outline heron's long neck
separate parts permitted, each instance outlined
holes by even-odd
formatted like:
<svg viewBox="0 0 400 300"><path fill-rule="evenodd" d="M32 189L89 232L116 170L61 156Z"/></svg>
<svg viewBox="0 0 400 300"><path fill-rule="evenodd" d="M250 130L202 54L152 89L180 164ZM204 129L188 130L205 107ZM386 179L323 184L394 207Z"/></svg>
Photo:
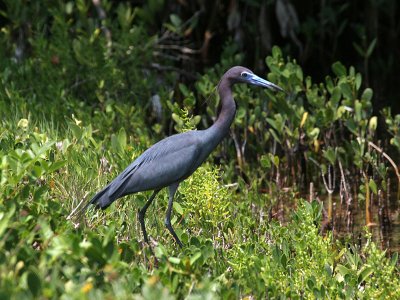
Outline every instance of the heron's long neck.
<svg viewBox="0 0 400 300"><path fill-rule="evenodd" d="M228 81L223 78L220 82L218 89L221 101L221 109L216 121L211 127L207 130L209 134L209 143L214 147L216 147L224 137L228 134L230 126L235 116L236 109L236 105L233 98L231 87Z"/></svg>

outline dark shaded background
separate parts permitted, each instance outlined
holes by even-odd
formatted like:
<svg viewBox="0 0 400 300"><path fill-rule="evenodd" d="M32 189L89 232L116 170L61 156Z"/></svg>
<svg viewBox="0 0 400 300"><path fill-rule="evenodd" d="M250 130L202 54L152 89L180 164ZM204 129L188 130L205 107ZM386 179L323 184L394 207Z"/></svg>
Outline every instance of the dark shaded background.
<svg viewBox="0 0 400 300"><path fill-rule="evenodd" d="M363 74L363 87L371 87L374 91L374 108L377 113L383 106L391 106L394 113L400 112L400 104L398 100L400 77L396 74L399 67L399 37L400 23L398 2L394 0L342 1L333 0L309 1L291 1L287 0L267 1L247 1L243 0L217 1L202 0L194 1L179 0L181 1L165 1L156 14L157 18L148 21L150 33L163 31L163 23L168 22L171 14L176 14L184 21L198 14L198 25L185 35L185 40L180 42L186 46L202 50L196 55L192 55L190 63L185 60L177 63L180 68L201 71L205 67L212 66L220 60L223 47L228 41L234 42L240 52L244 54L246 65L258 72L264 71L265 66L264 59L270 52L272 46L277 45L283 48L285 54L297 60L307 75L311 75L315 82L323 81L324 77L331 73L331 64L339 60L346 66L353 66ZM133 1L134 5L145 6L154 1ZM369 56L365 55L374 39L376 43Z"/></svg>
<svg viewBox="0 0 400 300"><path fill-rule="evenodd" d="M165 24L171 22L171 16L175 15L184 23L191 23L180 36L166 41L167 45L177 46L170 54L176 58L173 63L177 67L190 73L201 72L219 62L224 48L227 44L235 45L237 53L245 55L243 64L258 72L264 72L266 67L264 61L274 44L280 46L285 54L297 60L307 75L311 76L314 82L323 81L324 77L331 73L331 64L338 60L347 66L353 66L363 74L363 85L374 89L374 109L376 114L385 106L391 106L393 113L400 113L399 93L400 77L396 74L399 67L399 37L400 25L398 0L359 0L351 1L323 0L317 1L263 0L177 0L120 1L112 0L106 1L87 1L91 6L91 16L100 15L94 3L98 3L110 12L107 16L111 23L115 16L112 8L123 2L128 3L139 10L139 18L150 35L162 35L166 30ZM22 5L26 5L25 16L16 21L0 15L0 28L13 23L15 30L15 40L21 39L21 32L33 24L43 2L35 0L21 0ZM7 5L0 0L0 10L7 10ZM190 53L184 52L183 48L194 50ZM29 10L36 10L31 15Z"/></svg>

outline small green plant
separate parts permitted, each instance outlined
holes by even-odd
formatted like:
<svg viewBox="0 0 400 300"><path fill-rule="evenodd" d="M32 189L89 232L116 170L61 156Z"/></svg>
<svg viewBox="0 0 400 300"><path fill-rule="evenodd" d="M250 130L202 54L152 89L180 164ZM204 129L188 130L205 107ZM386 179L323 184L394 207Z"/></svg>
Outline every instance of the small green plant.
<svg viewBox="0 0 400 300"><path fill-rule="evenodd" d="M388 132L390 133L392 137L390 140L390 144L393 145L400 153L400 129L399 131L400 125L400 114L393 116L390 108L386 108L384 109L383 109L382 113L385 119L386 124L388 128Z"/></svg>
<svg viewBox="0 0 400 300"><path fill-rule="evenodd" d="M229 190L225 187L221 185L221 181L220 170L216 167L208 164L199 167L194 174L184 181L181 185L180 192L183 196L183 201L182 206L178 203L174 203L175 210L181 215L187 215L189 219L188 223L194 226L201 220L204 222L202 228L207 228L207 231L214 233L212 239L217 240L218 231L222 228L224 222L229 218L228 204L229 194ZM180 114L173 113L173 118L177 124L176 128L183 132L189 130L195 130L195 126L198 122L200 116L190 117L187 109L183 109L177 112Z"/></svg>
<svg viewBox="0 0 400 300"><path fill-rule="evenodd" d="M208 232L213 232L213 240L218 241L217 232L223 228L225 223L230 216L229 208L230 194L229 189L221 185L221 179L219 174L220 170L207 164L206 164L197 171L183 183L180 191L183 196L184 213L189 215L189 223L197 224L200 219L203 225L202 228L206 228Z"/></svg>

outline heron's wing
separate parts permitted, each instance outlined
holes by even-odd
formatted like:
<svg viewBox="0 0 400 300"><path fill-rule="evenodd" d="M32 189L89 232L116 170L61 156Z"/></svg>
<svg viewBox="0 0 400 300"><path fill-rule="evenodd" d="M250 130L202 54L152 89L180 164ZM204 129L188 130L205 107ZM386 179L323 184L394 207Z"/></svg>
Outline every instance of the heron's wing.
<svg viewBox="0 0 400 300"><path fill-rule="evenodd" d="M145 190L158 189L169 185L175 182L182 180L188 176L194 171L193 167L196 163L200 153L199 142L194 132L187 132L182 134L174 135L160 141L148 149L141 155L118 176L114 181L110 183L108 194L110 198L117 198L127 194Z"/></svg>

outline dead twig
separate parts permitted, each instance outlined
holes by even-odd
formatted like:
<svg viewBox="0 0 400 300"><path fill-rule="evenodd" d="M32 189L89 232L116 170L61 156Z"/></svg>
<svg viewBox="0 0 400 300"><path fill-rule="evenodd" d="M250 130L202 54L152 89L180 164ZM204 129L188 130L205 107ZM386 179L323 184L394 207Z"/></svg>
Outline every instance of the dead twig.
<svg viewBox="0 0 400 300"><path fill-rule="evenodd" d="M393 160L388 154L384 152L382 148L378 147L377 145L370 141L367 144L373 148L384 157L385 157L392 166L393 167L397 177L399 185L400 185L400 174L396 164Z"/></svg>
<svg viewBox="0 0 400 300"><path fill-rule="evenodd" d="M351 196L347 188L347 186L348 186L345 178L345 174L344 173L342 164L340 160L338 160L338 163L341 175L341 181L342 185L345 195L346 199L346 203L349 203L347 202L351 201Z"/></svg>
<svg viewBox="0 0 400 300"><path fill-rule="evenodd" d="M309 156L309 160L315 164L319 169L320 167L321 174L322 180L323 178L323 183L328 194L332 194L334 191L334 186L332 186L332 182L331 173L330 169L328 169L328 183L326 180L325 175L322 168L317 161L310 157Z"/></svg>
<svg viewBox="0 0 400 300"><path fill-rule="evenodd" d="M168 72L173 71L178 73L186 77L191 79L196 80L198 79L198 76L191 73L175 67L171 66L159 65L161 64L156 63L152 63L151 62L150 67L159 71L166 71Z"/></svg>
<svg viewBox="0 0 400 300"><path fill-rule="evenodd" d="M80 207L81 209L81 207L89 193L87 192L86 192L83 198L80 202L72 211L66 219L68 220L72 219L72 218L78 210ZM79 212L81 212L80 210Z"/></svg>

